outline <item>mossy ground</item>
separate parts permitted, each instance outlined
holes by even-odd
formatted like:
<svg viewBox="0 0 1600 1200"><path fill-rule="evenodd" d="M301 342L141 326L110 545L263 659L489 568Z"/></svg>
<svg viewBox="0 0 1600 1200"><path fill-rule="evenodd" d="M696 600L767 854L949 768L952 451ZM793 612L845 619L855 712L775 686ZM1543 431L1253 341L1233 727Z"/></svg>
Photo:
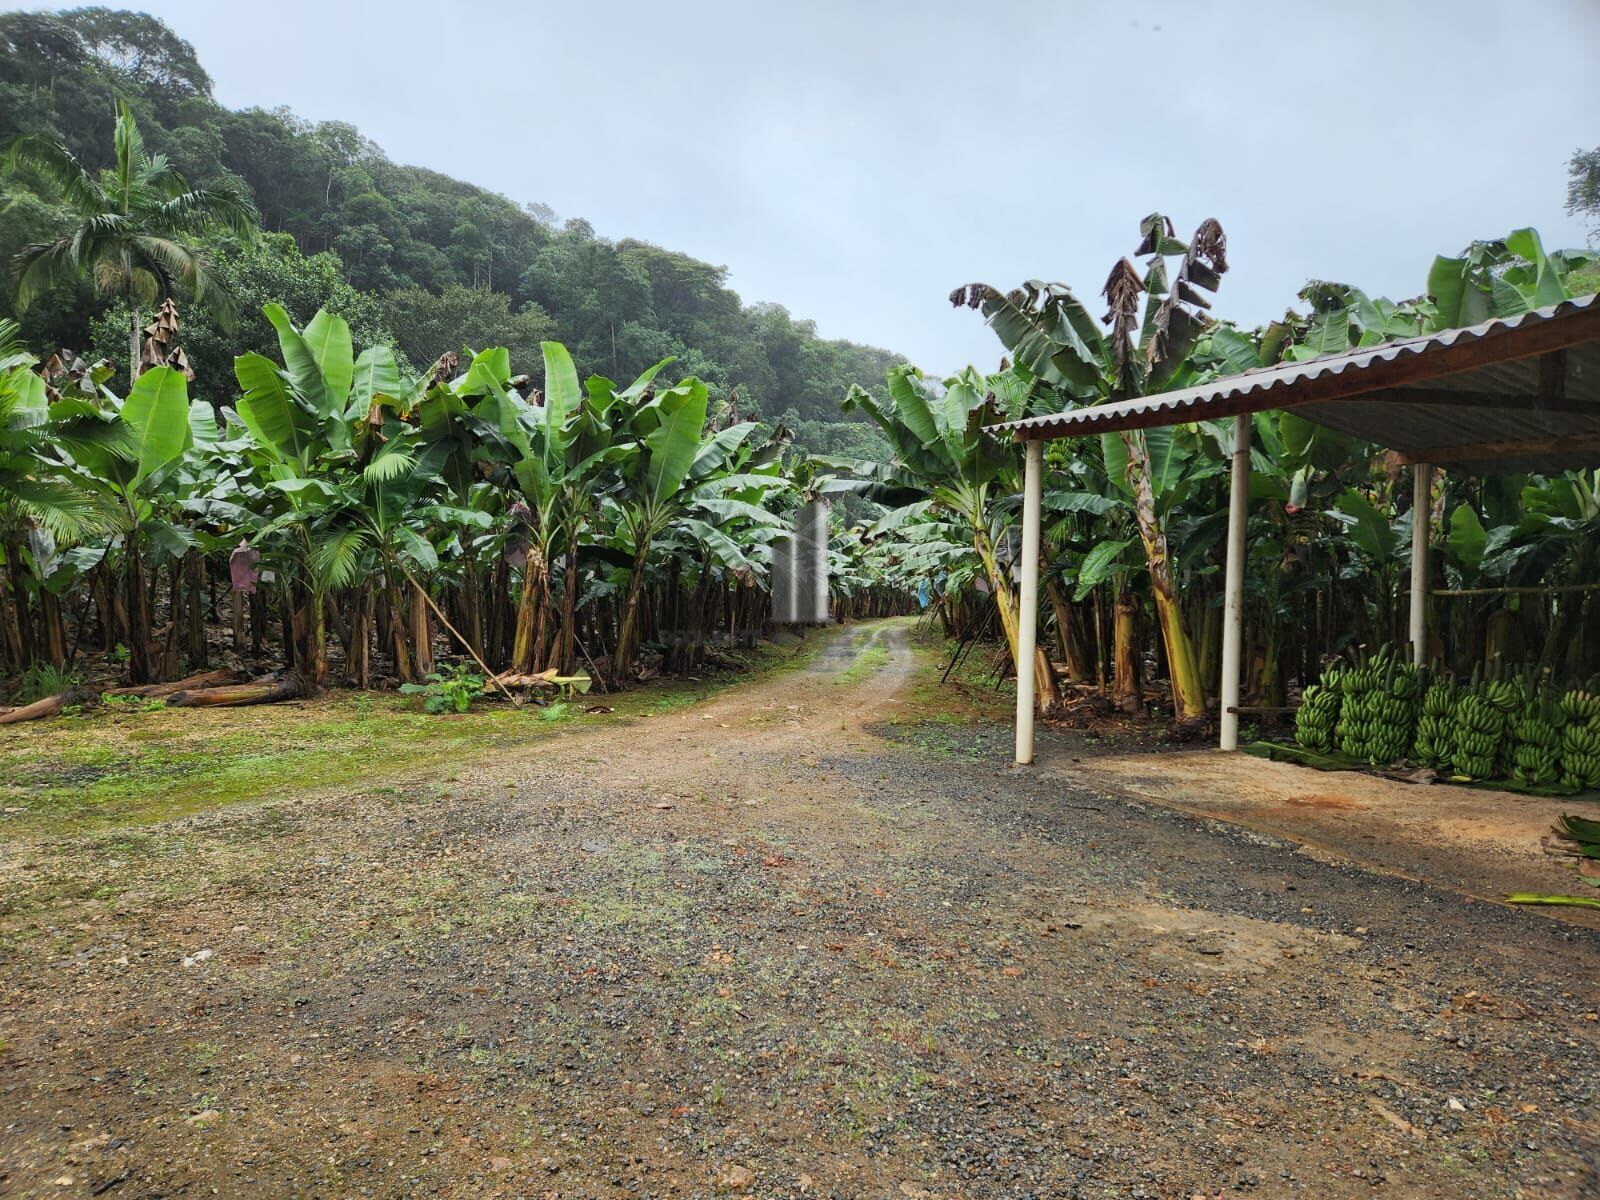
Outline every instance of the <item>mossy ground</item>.
<svg viewBox="0 0 1600 1200"><path fill-rule="evenodd" d="M486 698L465 714L426 715L418 701L383 692L330 691L310 700L232 709L171 709L148 703L109 703L48 721L10 727L0 733L0 828L20 832L87 830L150 823L237 802L402 777L460 762L507 754L535 753L561 729L648 718L693 707L737 683L803 667L812 660L821 642L786 639L740 656L744 669L724 669L696 679L662 678L614 695L590 694L558 710ZM614 711L589 714L597 706Z"/></svg>

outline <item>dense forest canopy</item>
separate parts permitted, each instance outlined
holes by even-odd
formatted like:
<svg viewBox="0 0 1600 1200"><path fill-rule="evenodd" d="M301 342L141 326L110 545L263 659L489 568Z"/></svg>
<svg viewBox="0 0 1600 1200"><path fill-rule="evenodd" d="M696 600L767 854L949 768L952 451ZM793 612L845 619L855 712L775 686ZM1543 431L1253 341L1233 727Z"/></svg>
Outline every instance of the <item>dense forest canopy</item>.
<svg viewBox="0 0 1600 1200"><path fill-rule="evenodd" d="M842 450L858 445L867 428L839 430L839 400L851 385L878 386L898 356L882 349L819 337L815 325L772 303L746 305L727 285L727 270L642 241L605 239L581 218L561 222L543 205L524 205L436 172L391 162L379 147L346 122L305 122L286 108L231 111L214 101L211 81L191 45L152 15L92 7L48 13L0 13L0 133L41 134L61 140L90 171L110 165L112 149L105 135L119 99L127 102L152 153L162 154L193 187L236 186L252 199L270 236L253 249L222 243L212 251L239 296L243 325L224 336L205 314L186 314L185 338L197 374L195 393L219 403L230 396L232 355L275 345L260 306L276 298L300 321L322 307L347 318L363 341L390 341L419 369L450 348L506 345L517 362L539 362L538 342L556 338L570 347L579 370L628 379L664 357L676 356L672 376L696 375L710 384L717 407L799 428L813 450ZM58 288L19 314L7 294L0 315L17 317L26 343L67 347L113 356L125 345L126 319L86 286ZM12 175L0 187L0 253L8 262L22 246L54 236L67 221L59 199L41 180Z"/></svg>

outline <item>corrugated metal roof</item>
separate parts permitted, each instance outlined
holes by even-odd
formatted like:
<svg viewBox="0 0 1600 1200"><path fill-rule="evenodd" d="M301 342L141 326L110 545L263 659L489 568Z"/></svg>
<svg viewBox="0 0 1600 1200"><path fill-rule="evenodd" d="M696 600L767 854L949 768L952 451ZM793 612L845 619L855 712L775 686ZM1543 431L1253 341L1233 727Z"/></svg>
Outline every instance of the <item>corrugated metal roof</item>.
<svg viewBox="0 0 1600 1200"><path fill-rule="evenodd" d="M1023 439L1050 438L1198 421L1287 407L1306 418L1422 460L1433 459L1472 473L1545 472L1600 464L1600 297L1589 296L1511 317L1295 363L1260 368L1187 389L991 426ZM1561 388L1552 391L1549 363L1561 368ZM1561 438L1560 448L1517 445Z"/></svg>

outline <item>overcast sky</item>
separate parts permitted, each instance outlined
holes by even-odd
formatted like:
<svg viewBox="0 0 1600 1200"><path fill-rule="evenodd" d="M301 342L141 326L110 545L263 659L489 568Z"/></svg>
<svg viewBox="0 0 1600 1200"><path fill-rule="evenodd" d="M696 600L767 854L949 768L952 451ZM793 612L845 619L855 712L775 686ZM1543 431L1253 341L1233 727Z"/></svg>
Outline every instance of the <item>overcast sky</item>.
<svg viewBox="0 0 1600 1200"><path fill-rule="evenodd" d="M1313 4L1190 0L1080 3L1022 0L785 3L629 0L237 4L215 0L145 0L196 48L227 106L288 105L306 118L350 120L398 161L423 165L592 223L603 236L644 238L725 266L744 300L777 300L830 335L887 346L942 374L969 361L992 366L1000 347L975 313L950 310L946 293L972 279L1008 288L1029 277L1068 281L1091 303L1115 258L1135 248L1139 217L1159 208L1186 233L1208 215L1225 225L1232 263L1215 311L1246 324L1279 315L1309 278L1339 279L1397 298L1420 292L1432 255L1533 223L1551 247L1583 243L1584 227L1564 214L1565 163L1575 148L1600 144L1600 6L1593 0L1352 0Z"/></svg>

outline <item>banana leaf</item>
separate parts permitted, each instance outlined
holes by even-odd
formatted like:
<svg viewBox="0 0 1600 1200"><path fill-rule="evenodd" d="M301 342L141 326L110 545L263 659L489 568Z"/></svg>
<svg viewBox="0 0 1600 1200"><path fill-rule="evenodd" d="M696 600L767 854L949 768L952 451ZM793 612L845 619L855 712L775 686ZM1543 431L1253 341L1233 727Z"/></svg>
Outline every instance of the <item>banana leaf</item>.
<svg viewBox="0 0 1600 1200"><path fill-rule="evenodd" d="M1507 903L1521 905L1567 906L1593 908L1600 909L1600 898L1584 896L1562 895L1531 893L1513 893L1507 896Z"/></svg>

